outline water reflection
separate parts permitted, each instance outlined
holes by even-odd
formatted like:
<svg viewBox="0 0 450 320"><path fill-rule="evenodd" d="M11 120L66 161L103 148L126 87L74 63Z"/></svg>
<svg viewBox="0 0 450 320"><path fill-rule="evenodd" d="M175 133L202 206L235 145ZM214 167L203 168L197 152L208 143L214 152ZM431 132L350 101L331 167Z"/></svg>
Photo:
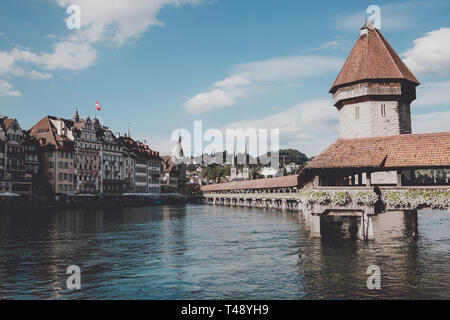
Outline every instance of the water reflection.
<svg viewBox="0 0 450 320"><path fill-rule="evenodd" d="M280 299L403 298L450 298L450 240L448 234L448 213L436 211L420 212L418 224L419 236L417 240L412 239L409 218L398 212L379 215L373 219L376 240L367 244L351 238L347 232L350 221L341 221L341 228L320 239L311 239L305 225L296 213L282 213L270 210L203 206L163 206L108 210L69 210L34 212L8 212L0 214L0 298L89 299L127 299ZM380 266L382 273L382 291L372 291L366 288L366 268L372 264ZM66 287L66 268L73 264L81 266L82 290L69 292Z"/></svg>

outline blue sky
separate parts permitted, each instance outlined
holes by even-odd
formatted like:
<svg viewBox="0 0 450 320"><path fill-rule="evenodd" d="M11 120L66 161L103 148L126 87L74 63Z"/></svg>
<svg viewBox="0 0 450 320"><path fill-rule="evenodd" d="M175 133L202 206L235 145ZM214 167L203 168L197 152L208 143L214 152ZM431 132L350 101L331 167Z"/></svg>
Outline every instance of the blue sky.
<svg viewBox="0 0 450 320"><path fill-rule="evenodd" d="M381 6L381 31L422 83L418 91L418 99L412 106L414 132L450 131L450 1L372 2L356 1L238 0L95 0L3 0L0 4L0 113L17 118L25 130L46 115L71 117L77 107L82 117L95 115L95 100L99 101L103 109L97 116L114 131L126 132L130 121L133 137L147 140L151 147L165 153L171 149L170 135L178 126L192 130L194 120L202 120L204 128L253 127L264 129L280 128L280 147L293 147L313 156L337 138L337 111L332 107L329 89L358 36L366 15L365 9L372 4ZM68 16L66 9L71 3L81 6L81 30L67 30L65 20Z"/></svg>

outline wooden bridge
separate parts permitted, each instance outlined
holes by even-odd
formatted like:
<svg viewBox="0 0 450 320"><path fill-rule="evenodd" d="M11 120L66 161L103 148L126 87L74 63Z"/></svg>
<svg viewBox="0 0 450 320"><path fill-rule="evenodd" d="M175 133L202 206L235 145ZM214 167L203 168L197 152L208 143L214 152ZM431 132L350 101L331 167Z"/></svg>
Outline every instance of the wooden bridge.
<svg viewBox="0 0 450 320"><path fill-rule="evenodd" d="M196 202L211 205L217 205L237 207L248 207L298 212L303 218L306 224L310 229L312 237L321 237L321 226L325 222L332 223L336 217L350 219L352 225L358 228L359 238L363 240L371 240L375 237L372 224L372 216L390 211L402 211L411 216L411 236L417 237L417 209L439 209L450 210L450 186L328 186L317 186L311 185L299 190L292 177L298 178L298 176L291 176L282 178L254 180L229 184L205 186L203 195L196 198ZM245 184L254 186L248 189L241 189Z"/></svg>
<svg viewBox="0 0 450 320"><path fill-rule="evenodd" d="M388 211L402 211L412 215L412 235L417 237L417 210L428 208L450 210L450 132L429 134L405 134L390 136L363 138L339 139L311 161L298 175L266 179L241 181L210 185L200 187L203 194L197 201L207 204L216 205L242 206L297 211L302 212L304 219L311 228L311 235L317 237L321 236L321 222L332 221L334 217L346 217L352 221L352 225L358 224L360 238L365 240L374 239L371 216ZM417 170L435 170L438 169L448 170L446 180L427 187L418 179Z"/></svg>

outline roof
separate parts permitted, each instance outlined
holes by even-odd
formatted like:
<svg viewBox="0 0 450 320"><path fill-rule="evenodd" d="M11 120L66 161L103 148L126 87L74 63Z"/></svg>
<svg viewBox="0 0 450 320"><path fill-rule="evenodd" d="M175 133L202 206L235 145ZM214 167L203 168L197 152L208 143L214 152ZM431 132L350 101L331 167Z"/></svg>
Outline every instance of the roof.
<svg viewBox="0 0 450 320"><path fill-rule="evenodd" d="M149 146L141 142L133 140L132 138L126 136L122 136L118 138L122 144L139 158L152 159L160 161L162 161L158 151L155 151L149 148Z"/></svg>
<svg viewBox="0 0 450 320"><path fill-rule="evenodd" d="M201 187L202 192L215 191L242 190L240 189L254 189L277 188L296 187L298 184L298 175L291 175L287 176L272 178L251 180L239 181L224 183L208 185Z"/></svg>
<svg viewBox="0 0 450 320"><path fill-rule="evenodd" d="M339 139L336 141L308 164L305 169L332 168L345 168L356 167L375 168L428 167L450 167L450 132L440 132L442 133L418 134L405 134L393 136L363 138L345 139Z"/></svg>
<svg viewBox="0 0 450 320"><path fill-rule="evenodd" d="M9 118L5 116L4 115L1 119L0 117L0 127L1 127L6 131L15 123L18 121L14 118Z"/></svg>
<svg viewBox="0 0 450 320"><path fill-rule="evenodd" d="M360 35L356 42L347 59L331 88L330 93L334 92L336 88L345 85L366 80L384 79L407 80L419 86L420 83L385 39L378 29L375 28L369 29L367 34Z"/></svg>
<svg viewBox="0 0 450 320"><path fill-rule="evenodd" d="M56 118L51 116L47 116L43 118L30 129L30 135L41 141L42 146L53 147L56 149L68 151L73 151L74 145L73 141L64 136L58 135L55 127L50 120L55 120Z"/></svg>
<svg viewBox="0 0 450 320"><path fill-rule="evenodd" d="M173 170L174 166L174 163L171 156L161 156L162 161L163 159L162 168L162 173L169 173Z"/></svg>

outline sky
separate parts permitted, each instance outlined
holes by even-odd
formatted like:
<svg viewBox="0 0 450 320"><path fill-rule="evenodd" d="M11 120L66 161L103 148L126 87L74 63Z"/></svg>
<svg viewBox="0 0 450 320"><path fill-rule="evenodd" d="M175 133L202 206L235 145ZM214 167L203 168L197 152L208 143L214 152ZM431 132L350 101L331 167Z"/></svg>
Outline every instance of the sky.
<svg viewBox="0 0 450 320"><path fill-rule="evenodd" d="M332 105L329 90L353 45L367 16L366 10L369 5L378 5L381 10L381 32L421 82L412 106L413 133L450 131L450 1L313 1L281 0L4 0L0 3L0 114L17 118L23 129L28 129L47 114L71 119L77 107L81 117L96 116L115 132L126 133L129 125L133 138L147 141L151 148L165 154L172 149L171 135L178 127L193 131L194 121L202 120L204 129L248 128L280 130L280 147L297 149L313 157L338 138L338 112ZM71 4L81 7L81 29L69 30L65 20L71 15L65 11ZM103 107L99 113L95 109L96 100Z"/></svg>

